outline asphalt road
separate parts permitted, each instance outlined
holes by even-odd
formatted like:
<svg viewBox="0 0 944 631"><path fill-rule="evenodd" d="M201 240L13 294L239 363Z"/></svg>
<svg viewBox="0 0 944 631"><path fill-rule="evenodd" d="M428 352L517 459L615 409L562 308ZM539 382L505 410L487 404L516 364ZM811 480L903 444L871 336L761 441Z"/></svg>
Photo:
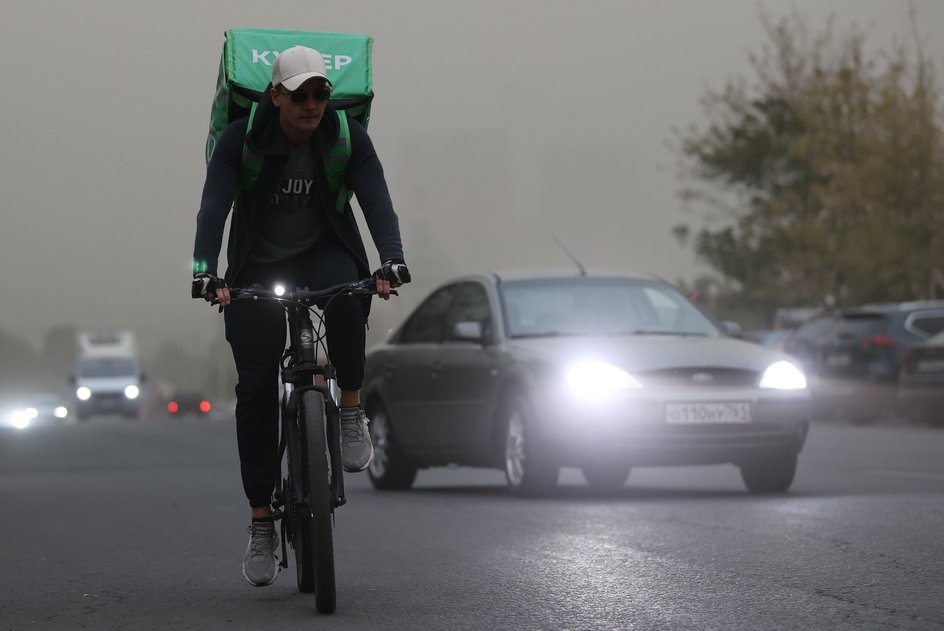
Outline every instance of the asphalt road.
<svg viewBox="0 0 944 631"><path fill-rule="evenodd" d="M347 477L349 503L337 514L338 611L330 617L314 613L312 596L297 593L292 566L271 588L251 588L240 575L248 515L238 478L233 427L227 421L126 421L105 419L66 427L0 431L0 630L49 629L472 629L944 629L944 432L914 427L814 426L792 492L782 496L747 495L734 466L635 470L624 490L608 495L592 494L577 471L565 471L559 497L524 501L507 496L499 471L445 469L421 472L412 492L373 492L364 474Z"/></svg>

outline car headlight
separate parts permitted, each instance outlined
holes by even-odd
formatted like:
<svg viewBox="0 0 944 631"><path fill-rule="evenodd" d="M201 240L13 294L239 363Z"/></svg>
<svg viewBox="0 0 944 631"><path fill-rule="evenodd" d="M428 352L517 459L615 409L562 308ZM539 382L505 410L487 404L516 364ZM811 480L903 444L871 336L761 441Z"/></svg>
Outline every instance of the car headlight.
<svg viewBox="0 0 944 631"><path fill-rule="evenodd" d="M779 361L772 364L765 370L759 383L759 387L783 390L805 389L808 385L805 376L802 371L793 364L787 361Z"/></svg>
<svg viewBox="0 0 944 631"><path fill-rule="evenodd" d="M622 368L605 362L591 360L578 362L570 366L566 374L566 382L572 393L581 397L591 398L612 393L616 391L641 388L641 384L635 378Z"/></svg>
<svg viewBox="0 0 944 631"><path fill-rule="evenodd" d="M139 388L135 385L132 384L127 386L124 390L124 394L126 398L131 400L135 399L139 396L140 392Z"/></svg>
<svg viewBox="0 0 944 631"><path fill-rule="evenodd" d="M10 424L17 429L26 429L31 423L31 419L26 410L18 410L11 415L10 420Z"/></svg>
<svg viewBox="0 0 944 631"><path fill-rule="evenodd" d="M34 407L27 407L24 411L27 418L31 419L35 419L38 415L38 410Z"/></svg>
<svg viewBox="0 0 944 631"><path fill-rule="evenodd" d="M87 387L83 386L76 389L76 395L79 400L85 401L89 400L92 394L91 389Z"/></svg>
<svg viewBox="0 0 944 631"><path fill-rule="evenodd" d="M64 406L57 406L54 410L54 416L61 419L68 417L68 409Z"/></svg>

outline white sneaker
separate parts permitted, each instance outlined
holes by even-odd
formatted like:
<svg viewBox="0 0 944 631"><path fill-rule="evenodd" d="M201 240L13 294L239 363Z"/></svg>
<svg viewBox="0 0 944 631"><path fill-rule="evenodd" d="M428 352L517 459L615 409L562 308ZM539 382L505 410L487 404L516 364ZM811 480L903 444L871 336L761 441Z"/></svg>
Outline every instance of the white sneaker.
<svg viewBox="0 0 944 631"><path fill-rule="evenodd" d="M368 430L368 420L363 409L359 407L340 408L340 416L342 436L342 467L347 472L359 472L365 470L369 465L373 456L373 449Z"/></svg>
<svg viewBox="0 0 944 631"><path fill-rule="evenodd" d="M279 544L279 539L274 522L252 522L248 529L250 540L243 561L243 575L249 583L255 586L266 586L271 584L275 581L280 569L277 552Z"/></svg>

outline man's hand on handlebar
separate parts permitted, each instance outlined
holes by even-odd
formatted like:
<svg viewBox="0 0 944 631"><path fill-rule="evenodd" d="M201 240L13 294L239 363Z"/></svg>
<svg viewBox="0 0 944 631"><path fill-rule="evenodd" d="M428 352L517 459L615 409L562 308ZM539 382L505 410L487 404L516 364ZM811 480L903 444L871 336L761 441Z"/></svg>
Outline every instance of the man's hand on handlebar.
<svg viewBox="0 0 944 631"><path fill-rule="evenodd" d="M224 280L219 278L214 275L206 273L199 273L194 275L192 283L192 298L202 298L208 302L215 302L219 304L221 308L230 304L231 300L230 292Z"/></svg>
<svg viewBox="0 0 944 631"><path fill-rule="evenodd" d="M408 268L404 261L397 259L392 259L384 262L380 268L372 274L377 281L377 295L384 300L388 300L391 294L391 290L411 281L411 276Z"/></svg>

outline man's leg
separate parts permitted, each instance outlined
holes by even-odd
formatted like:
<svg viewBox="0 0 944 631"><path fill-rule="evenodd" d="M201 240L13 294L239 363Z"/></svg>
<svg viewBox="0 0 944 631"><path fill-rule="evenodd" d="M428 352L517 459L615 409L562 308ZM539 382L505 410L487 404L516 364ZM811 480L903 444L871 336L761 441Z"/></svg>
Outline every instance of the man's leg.
<svg viewBox="0 0 944 631"><path fill-rule="evenodd" d="M227 339L232 348L238 376L236 415L237 439L244 490L254 512L253 516L264 516L271 503L272 493L280 472L278 459L279 415L278 366L285 343L285 315L280 305L267 301L233 303L225 311ZM255 514L255 509L261 509L261 514Z"/></svg>
<svg viewBox="0 0 944 631"><path fill-rule="evenodd" d="M360 391L364 374L366 335L365 301L363 297L339 296L325 304L324 315L329 357L337 372L338 383L341 393L342 464L348 472L362 471L369 465L373 452L367 429L367 419L360 405ZM355 259L340 243L332 239L317 244L306 256L306 277L313 288L327 287L360 279Z"/></svg>
<svg viewBox="0 0 944 631"><path fill-rule="evenodd" d="M243 559L243 575L253 586L265 586L274 582L279 569L277 553L279 542L271 512L271 497L281 468L278 460L279 416L278 366L285 341L285 313L278 304L264 301L249 303L234 303L225 309L227 339L231 344L238 375L236 417L238 446L243 487L251 507L252 521L248 529L250 539Z"/></svg>

